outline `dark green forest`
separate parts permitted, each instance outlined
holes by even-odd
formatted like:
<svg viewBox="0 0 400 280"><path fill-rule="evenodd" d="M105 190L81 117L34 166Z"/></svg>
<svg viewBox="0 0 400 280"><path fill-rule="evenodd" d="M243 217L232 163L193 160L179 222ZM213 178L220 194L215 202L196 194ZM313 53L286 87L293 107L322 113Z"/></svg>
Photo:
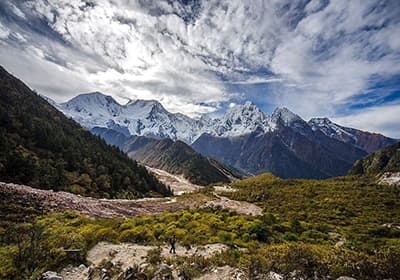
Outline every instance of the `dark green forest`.
<svg viewBox="0 0 400 280"><path fill-rule="evenodd" d="M171 191L146 171L146 169L130 159L117 148L108 145L98 137L93 135L74 121L67 118L46 101L13 76L6 72L4 68L0 68L0 181L24 184L43 189L63 190L78 194L97 197L128 198L140 197L144 195L170 195Z"/></svg>
<svg viewBox="0 0 400 280"><path fill-rule="evenodd" d="M192 183L203 186L220 182L227 183L231 181L227 176L240 178L240 176L218 162L210 158L203 156L195 151L188 145L181 141L173 141L170 139L164 139L160 140L141 137L132 136L123 149L130 157L139 161L149 166L165 170L174 174L183 174L184 177ZM136 143L138 139L148 143L138 147Z"/></svg>

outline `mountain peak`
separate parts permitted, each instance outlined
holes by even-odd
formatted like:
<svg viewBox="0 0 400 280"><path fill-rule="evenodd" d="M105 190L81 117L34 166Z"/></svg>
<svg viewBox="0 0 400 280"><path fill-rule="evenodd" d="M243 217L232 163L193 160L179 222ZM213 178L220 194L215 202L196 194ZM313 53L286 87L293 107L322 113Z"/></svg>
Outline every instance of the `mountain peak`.
<svg viewBox="0 0 400 280"><path fill-rule="evenodd" d="M142 107L149 106L161 106L162 108L162 104L159 101L155 100L147 100L141 99L138 99L134 100L129 100L129 102L124 106L138 106Z"/></svg>
<svg viewBox="0 0 400 280"><path fill-rule="evenodd" d="M182 140L187 143L192 143L204 133L214 136L223 137L234 137L252 133L258 134L273 131L283 127L289 127L304 135L312 135L314 131L320 130L329 137L345 142L361 145L360 141L365 138L367 143L371 137L355 136L361 133L349 128L342 127L332 122L327 118L313 118L308 123L299 116L285 107L279 107L275 109L271 116L267 115L251 101L247 101L243 104L236 105L228 109L221 118L212 118L205 115L198 119L194 119L178 113L169 113L158 100L131 100L124 105L121 105L111 97L100 92L93 92L79 95L67 102L56 106L60 110L77 121L88 129L95 127L109 128L133 135L146 136L157 138L170 138L174 140ZM377 145L366 148L372 151L381 144ZM385 138L381 141L391 142Z"/></svg>
<svg viewBox="0 0 400 280"><path fill-rule="evenodd" d="M119 105L115 99L112 96L106 95L98 91L94 92L80 94L68 101L64 103L66 106L73 105L78 105L84 103L88 104L88 103L101 105L112 104L117 104Z"/></svg>
<svg viewBox="0 0 400 280"><path fill-rule="evenodd" d="M214 133L219 136L236 136L246 134L257 131L271 131L271 128L268 123L268 116L257 107L256 105L249 101L247 101L242 105L238 105L234 106L228 110L226 112L221 119L217 119Z"/></svg>
<svg viewBox="0 0 400 280"><path fill-rule="evenodd" d="M250 101L246 101L244 104L240 105L236 105L230 108L225 112L225 116L233 115L241 113L242 114L251 114L251 112L255 112L264 114L254 103Z"/></svg>
<svg viewBox="0 0 400 280"><path fill-rule="evenodd" d="M244 108L253 108L257 106L251 101L246 101L243 105Z"/></svg>
<svg viewBox="0 0 400 280"><path fill-rule="evenodd" d="M135 118L139 119L144 116L149 117L154 117L154 115L160 114L164 116L166 116L170 114L163 106L159 101L155 100L145 100L139 99L137 100L132 100L129 102L124 106L123 106L131 116L135 116Z"/></svg>
<svg viewBox="0 0 400 280"><path fill-rule="evenodd" d="M280 120L285 126L289 126L293 123L297 121L303 121L303 119L299 116L288 109L289 108L283 107L277 107L272 114L271 118L273 122L278 123Z"/></svg>

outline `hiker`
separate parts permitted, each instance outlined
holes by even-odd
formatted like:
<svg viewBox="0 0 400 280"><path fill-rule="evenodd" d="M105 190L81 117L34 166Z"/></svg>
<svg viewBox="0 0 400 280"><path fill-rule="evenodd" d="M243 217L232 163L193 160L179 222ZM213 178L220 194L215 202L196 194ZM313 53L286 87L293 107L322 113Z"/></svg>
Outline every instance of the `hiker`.
<svg viewBox="0 0 400 280"><path fill-rule="evenodd" d="M169 254L176 254L175 248L176 238L175 234L170 238L169 242L170 240L170 245L171 247L169 252L171 253Z"/></svg>

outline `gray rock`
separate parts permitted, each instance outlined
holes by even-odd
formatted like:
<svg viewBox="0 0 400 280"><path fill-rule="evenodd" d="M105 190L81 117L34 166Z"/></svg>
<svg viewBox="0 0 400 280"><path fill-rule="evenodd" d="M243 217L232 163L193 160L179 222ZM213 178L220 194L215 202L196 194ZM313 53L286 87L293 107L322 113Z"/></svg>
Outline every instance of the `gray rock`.
<svg viewBox="0 0 400 280"><path fill-rule="evenodd" d="M55 272L51 271L48 271L44 273L37 279L40 280L63 280L63 277L59 275Z"/></svg>
<svg viewBox="0 0 400 280"><path fill-rule="evenodd" d="M283 280L283 276L275 272L271 271L270 271L266 277L266 280Z"/></svg>
<svg viewBox="0 0 400 280"><path fill-rule="evenodd" d="M87 278L87 280L92 280L93 277L94 267L95 266L91 265L88 267Z"/></svg>
<svg viewBox="0 0 400 280"><path fill-rule="evenodd" d="M158 270L154 273L154 278L153 276L152 280L157 280L172 279L171 271L171 267L166 264L161 264Z"/></svg>
<svg viewBox="0 0 400 280"><path fill-rule="evenodd" d="M355 278L344 276L342 276L336 279L337 280L357 280Z"/></svg>
<svg viewBox="0 0 400 280"><path fill-rule="evenodd" d="M108 271L107 270L103 268L101 271L101 280L110 280L110 276Z"/></svg>
<svg viewBox="0 0 400 280"><path fill-rule="evenodd" d="M134 267L129 267L124 273L123 280L146 280L148 279L145 273L144 273L140 271L139 272L139 268L136 264Z"/></svg>

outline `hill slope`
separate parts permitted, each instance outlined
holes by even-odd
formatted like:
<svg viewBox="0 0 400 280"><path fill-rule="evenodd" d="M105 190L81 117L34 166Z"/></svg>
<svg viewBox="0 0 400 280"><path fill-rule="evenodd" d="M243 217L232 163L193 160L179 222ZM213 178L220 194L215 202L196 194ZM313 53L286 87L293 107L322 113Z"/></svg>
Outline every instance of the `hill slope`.
<svg viewBox="0 0 400 280"><path fill-rule="evenodd" d="M397 143L389 146L385 148L375 152L359 160L354 164L349 173L352 174L378 173L385 172L400 172L400 142Z"/></svg>
<svg viewBox="0 0 400 280"><path fill-rule="evenodd" d="M174 141L168 138L162 139L155 139L142 136L137 136L125 137L122 133L108 129L95 127L90 131L100 136L105 139L108 143L120 147L123 151L127 153L129 157L149 166L167 171L174 174L181 174L193 184L204 185L220 182L229 182L234 178L238 176L218 162L210 158L205 157L196 152L188 145L181 141Z"/></svg>
<svg viewBox="0 0 400 280"><path fill-rule="evenodd" d="M134 197L153 192L165 195L170 193L168 189L142 167L138 165L115 147L108 146L105 142L84 129L74 121L69 119L30 89L22 82L8 73L4 68L0 67L0 180L4 181L31 185L38 188L64 190L80 194L101 197Z"/></svg>

